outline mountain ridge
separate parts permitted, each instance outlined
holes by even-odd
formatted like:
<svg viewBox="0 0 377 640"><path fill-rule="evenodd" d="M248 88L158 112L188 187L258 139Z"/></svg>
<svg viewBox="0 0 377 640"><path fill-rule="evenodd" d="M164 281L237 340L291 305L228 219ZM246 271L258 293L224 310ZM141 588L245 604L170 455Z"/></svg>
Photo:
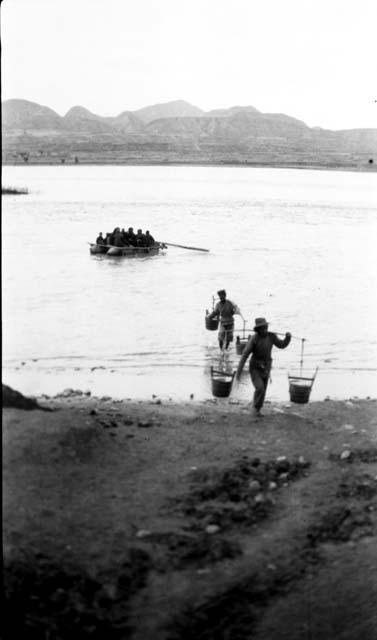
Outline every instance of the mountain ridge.
<svg viewBox="0 0 377 640"><path fill-rule="evenodd" d="M303 121L282 113L263 113L250 105L211 110L206 112L184 100L179 100L156 104L132 111L126 110L114 116L100 116L80 105L73 106L62 117L47 106L21 99L11 99L2 102L3 145L2 154L3 164L15 164L20 162L41 163L71 162L154 163L166 163L265 164L273 166L315 166L366 167L372 170L377 159L377 129L352 129L330 130L319 127L310 127Z"/></svg>

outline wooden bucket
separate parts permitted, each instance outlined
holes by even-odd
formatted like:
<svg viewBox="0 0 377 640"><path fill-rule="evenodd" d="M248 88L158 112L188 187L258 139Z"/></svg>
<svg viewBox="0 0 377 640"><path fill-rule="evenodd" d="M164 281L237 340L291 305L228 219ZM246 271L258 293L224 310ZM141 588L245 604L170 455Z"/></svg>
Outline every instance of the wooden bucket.
<svg viewBox="0 0 377 640"><path fill-rule="evenodd" d="M235 374L235 372L231 373L223 372L225 371L215 370L211 367L212 394L216 397L227 397L230 395Z"/></svg>
<svg viewBox="0 0 377 640"><path fill-rule="evenodd" d="M246 333L246 322L244 319L243 323L242 336L238 335L236 341L236 353L241 356L251 336L249 334L246 338L245 331Z"/></svg>
<svg viewBox="0 0 377 640"><path fill-rule="evenodd" d="M301 404L305 404L309 402L310 395L313 384L315 379L316 372L312 378L308 378L297 376L292 376L288 375L290 400L295 403Z"/></svg>
<svg viewBox="0 0 377 640"><path fill-rule="evenodd" d="M207 330L213 331L218 329L219 320L215 318L210 318L208 314L205 317L205 326Z"/></svg>
<svg viewBox="0 0 377 640"><path fill-rule="evenodd" d="M289 387L290 398L291 402L302 404L308 403L310 396L311 389L311 385L307 385L294 383L290 382Z"/></svg>
<svg viewBox="0 0 377 640"><path fill-rule="evenodd" d="M243 352L247 344L249 339L247 338L242 338L237 337L236 344L236 353L240 356Z"/></svg>

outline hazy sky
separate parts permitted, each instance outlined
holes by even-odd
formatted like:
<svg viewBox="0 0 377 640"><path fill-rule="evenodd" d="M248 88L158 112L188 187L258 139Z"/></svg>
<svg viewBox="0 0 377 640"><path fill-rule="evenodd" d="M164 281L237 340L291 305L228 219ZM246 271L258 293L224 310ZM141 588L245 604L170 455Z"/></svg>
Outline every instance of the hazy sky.
<svg viewBox="0 0 377 640"><path fill-rule="evenodd" d="M283 112L303 120L310 125L330 128L377 127L377 46L376 42L377 0L3 0L1 5L2 57L2 99L23 98L51 107L62 116L73 105L81 105L100 115L116 115L120 112L170 100L183 99L205 110L236 105L252 105L264 112Z"/></svg>

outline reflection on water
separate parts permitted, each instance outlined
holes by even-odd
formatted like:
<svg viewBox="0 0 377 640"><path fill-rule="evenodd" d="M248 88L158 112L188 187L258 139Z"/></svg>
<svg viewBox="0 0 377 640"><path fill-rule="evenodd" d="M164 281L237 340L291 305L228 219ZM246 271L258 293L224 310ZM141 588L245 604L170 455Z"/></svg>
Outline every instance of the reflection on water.
<svg viewBox="0 0 377 640"><path fill-rule="evenodd" d="M4 379L22 390L35 393L74 385L121 397L150 397L152 393L185 398L211 396L210 368L222 364L216 333L205 330L204 315L218 289L225 287L230 298L239 305L250 329L256 316L268 317L271 330L307 338L303 363L310 376L318 365L319 371L311 397L375 395L377 362L377 326L376 179L373 174L314 171L185 167L4 167L6 182L28 185L29 195L6 198L3 202L3 293ZM149 228L157 240L210 248L209 254L170 247L161 255L133 260L89 255L89 241L116 226ZM275 349L269 398L288 399L287 373L299 369L301 343L297 339L285 350ZM247 398L252 394L246 367L242 382L232 390L232 396ZM235 369L239 358L233 344L225 361L229 370ZM236 316L236 330L242 336L243 322Z"/></svg>

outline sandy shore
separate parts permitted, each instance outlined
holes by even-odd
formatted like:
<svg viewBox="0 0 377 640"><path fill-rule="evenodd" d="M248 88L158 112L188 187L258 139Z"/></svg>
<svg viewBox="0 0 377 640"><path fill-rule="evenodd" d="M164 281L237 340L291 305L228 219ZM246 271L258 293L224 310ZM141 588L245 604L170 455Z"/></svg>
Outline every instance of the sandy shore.
<svg viewBox="0 0 377 640"><path fill-rule="evenodd" d="M9 637L36 638L131 638L135 640L215 639L298 640L374 640L377 625L377 400L326 401L304 405L266 403L264 420L251 419L250 405L223 400L177 404L153 399L149 402L116 401L68 393L63 397L37 399L43 407L53 411L5 408L3 434L4 557Z"/></svg>

